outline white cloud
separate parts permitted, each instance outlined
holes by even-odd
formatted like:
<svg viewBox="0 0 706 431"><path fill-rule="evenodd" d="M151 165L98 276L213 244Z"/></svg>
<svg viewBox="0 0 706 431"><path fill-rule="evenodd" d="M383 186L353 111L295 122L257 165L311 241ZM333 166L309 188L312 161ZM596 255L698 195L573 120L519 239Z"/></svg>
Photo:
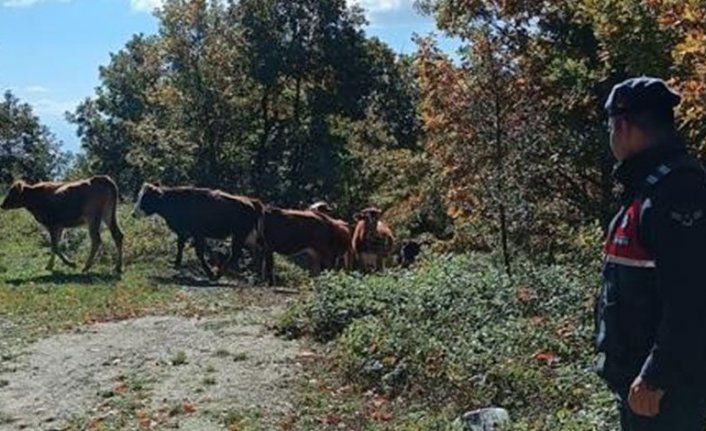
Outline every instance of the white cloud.
<svg viewBox="0 0 706 431"><path fill-rule="evenodd" d="M364 8L367 12L374 13L391 11L400 9L411 4L413 2L410 0L347 0L348 5L352 5L356 4Z"/></svg>
<svg viewBox="0 0 706 431"><path fill-rule="evenodd" d="M25 7L30 6L40 1L41 0L7 0L3 2L3 6L8 7Z"/></svg>
<svg viewBox="0 0 706 431"><path fill-rule="evenodd" d="M39 3L44 3L50 1L66 3L72 0L5 0L2 2L2 6L7 7L15 8L26 7L32 6Z"/></svg>
<svg viewBox="0 0 706 431"><path fill-rule="evenodd" d="M41 99L30 103L33 107L36 114L41 115L63 116L66 111L73 111L80 101L76 100L69 100L65 101L48 99Z"/></svg>
<svg viewBox="0 0 706 431"><path fill-rule="evenodd" d="M130 2L132 9L139 11L151 12L155 9L161 7L164 1L165 0L130 0Z"/></svg>
<svg viewBox="0 0 706 431"><path fill-rule="evenodd" d="M32 85L24 88L24 90L28 93L48 93L49 89L43 86L39 85Z"/></svg>

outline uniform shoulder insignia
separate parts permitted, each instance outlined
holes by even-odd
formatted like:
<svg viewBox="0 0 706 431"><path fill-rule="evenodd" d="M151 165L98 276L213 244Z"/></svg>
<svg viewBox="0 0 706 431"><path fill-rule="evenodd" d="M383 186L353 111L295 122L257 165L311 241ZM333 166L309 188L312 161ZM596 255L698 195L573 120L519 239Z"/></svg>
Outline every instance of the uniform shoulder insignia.
<svg viewBox="0 0 706 431"><path fill-rule="evenodd" d="M672 211L670 214L671 219L683 227L688 228L692 227L693 225L703 219L704 215L704 211L700 209L692 211Z"/></svg>

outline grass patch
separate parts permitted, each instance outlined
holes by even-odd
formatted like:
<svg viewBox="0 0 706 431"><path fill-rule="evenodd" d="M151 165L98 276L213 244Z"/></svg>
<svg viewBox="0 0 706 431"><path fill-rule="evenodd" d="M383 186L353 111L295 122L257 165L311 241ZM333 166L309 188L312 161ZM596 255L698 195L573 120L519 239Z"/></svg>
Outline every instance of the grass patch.
<svg viewBox="0 0 706 431"><path fill-rule="evenodd" d="M156 310L166 310L177 298L179 292L176 285L159 285L152 280L164 271L171 244L163 238L169 235L162 226L147 220L136 221L126 216L127 207L122 206L119 215L125 235L125 273L119 278L112 274L114 249L108 233L104 231L102 252L95 266L88 275L64 266L57 258L56 272L45 271L49 256L47 235L25 210L11 211L0 211L0 315L15 325L10 327L15 337L27 340L82 324L130 318ZM87 257L89 244L84 228L65 231L64 252L79 262Z"/></svg>
<svg viewBox="0 0 706 431"><path fill-rule="evenodd" d="M226 349L219 349L215 351L214 356L221 358L224 358L230 356L231 353Z"/></svg>
<svg viewBox="0 0 706 431"><path fill-rule="evenodd" d="M240 352L233 355L233 361L238 362L246 361L248 358L248 354L244 352Z"/></svg>
<svg viewBox="0 0 706 431"><path fill-rule="evenodd" d="M351 385L358 394L373 393L395 405L388 427L408 429L415 414L438 426L451 427L454 419L467 410L493 405L508 408L518 430L605 430L614 428L616 421L611 396L593 372L594 358L592 343L592 300L597 284L598 268L537 267L528 265L518 268L512 280L488 258L481 256L432 256L414 272L390 272L383 275L332 274L319 278L305 300L294 303L277 324L279 332L293 336L308 335L319 341L334 341L328 357L333 375L341 381L337 385ZM302 398L302 409L314 409L321 402L319 393L314 399Z"/></svg>
<svg viewBox="0 0 706 431"><path fill-rule="evenodd" d="M216 378L212 376L208 376L203 379L203 384L207 386L212 386L216 384L217 383Z"/></svg>
<svg viewBox="0 0 706 431"><path fill-rule="evenodd" d="M6 413L0 411L0 425L5 425L13 423L15 420L13 417Z"/></svg>
<svg viewBox="0 0 706 431"><path fill-rule="evenodd" d="M225 428L229 430L248 431L263 431L266 429L262 423L262 415L260 411L255 409L246 409L242 410L230 410L222 412L220 416L220 421Z"/></svg>
<svg viewBox="0 0 706 431"><path fill-rule="evenodd" d="M119 205L118 217L124 236L124 273L119 278L113 275L114 247L108 231L102 229L103 247L95 266L88 275L65 266L57 259L54 273L44 270L49 258L48 235L26 210L0 211L0 317L0 348L4 342L13 346L85 324L133 318L148 314L180 313L188 316L211 314L244 307L254 303L265 304L280 301L276 296L237 281L223 279L219 285L205 280L189 246L185 254L185 270L177 273L172 269L172 260L176 251L174 236L163 221L157 218L137 219L130 217L131 205ZM88 254L90 246L85 227L66 230L62 248L81 267ZM223 285L226 289L202 289L202 295L194 287L186 294L182 286L214 287Z"/></svg>
<svg viewBox="0 0 706 431"><path fill-rule="evenodd" d="M170 361L173 366L178 366L185 365L187 362L187 356L185 352L183 351L178 351L175 355Z"/></svg>
<svg viewBox="0 0 706 431"><path fill-rule="evenodd" d="M142 429L153 420L159 423L164 421L151 406L149 395L153 381L136 374L121 376L114 381L111 389L102 391L103 402L96 407L91 415L78 415L70 418L63 429L67 431L75 431L89 429Z"/></svg>

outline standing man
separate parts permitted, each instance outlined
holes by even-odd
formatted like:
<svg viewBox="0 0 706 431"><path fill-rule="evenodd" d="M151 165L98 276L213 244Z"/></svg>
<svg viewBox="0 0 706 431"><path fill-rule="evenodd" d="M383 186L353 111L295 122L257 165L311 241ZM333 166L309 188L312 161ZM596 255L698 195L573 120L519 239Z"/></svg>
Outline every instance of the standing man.
<svg viewBox="0 0 706 431"><path fill-rule="evenodd" d="M614 87L605 105L609 118L611 149L618 162L614 175L624 188L621 198L622 207L612 222L605 243L602 289L596 305L596 343L599 354L598 371L617 397L622 431L704 431L706 422L706 176L700 164L688 154L676 130L673 111L682 99L660 79L643 77L630 79Z"/></svg>

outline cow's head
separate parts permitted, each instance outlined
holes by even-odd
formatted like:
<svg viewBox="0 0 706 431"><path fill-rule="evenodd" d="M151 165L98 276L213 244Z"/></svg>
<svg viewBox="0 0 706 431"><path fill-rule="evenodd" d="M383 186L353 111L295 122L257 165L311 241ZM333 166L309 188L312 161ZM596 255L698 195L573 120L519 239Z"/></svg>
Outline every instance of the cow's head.
<svg viewBox="0 0 706 431"><path fill-rule="evenodd" d="M133 217L150 216L156 212L163 193L159 186L147 183L145 183L142 187L138 195L134 209L132 213Z"/></svg>
<svg viewBox="0 0 706 431"><path fill-rule="evenodd" d="M22 208L25 204L24 193L28 186L24 181L20 180L13 183L8 192L8 193L3 202L0 206L0 208L5 209L11 209Z"/></svg>
<svg viewBox="0 0 706 431"><path fill-rule="evenodd" d="M332 207L326 202L324 201L320 201L313 204L309 207L309 210L318 212L331 216L333 215L333 211Z"/></svg>
<svg viewBox="0 0 706 431"><path fill-rule="evenodd" d="M370 207L361 211L354 216L357 221L363 220L365 222L366 228L375 229L382 213L382 211L375 207Z"/></svg>

